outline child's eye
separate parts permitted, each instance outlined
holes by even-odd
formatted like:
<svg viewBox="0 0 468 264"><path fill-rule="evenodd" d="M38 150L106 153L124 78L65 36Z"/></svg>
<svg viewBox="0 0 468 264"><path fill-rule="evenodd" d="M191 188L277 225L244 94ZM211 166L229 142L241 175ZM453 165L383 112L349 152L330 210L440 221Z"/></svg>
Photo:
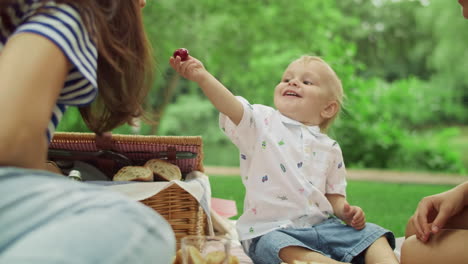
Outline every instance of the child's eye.
<svg viewBox="0 0 468 264"><path fill-rule="evenodd" d="M303 81L304 84L308 85L312 85L313 83L309 81Z"/></svg>
<svg viewBox="0 0 468 264"><path fill-rule="evenodd" d="M287 83L291 80L287 79L283 79L284 80L282 81Z"/></svg>

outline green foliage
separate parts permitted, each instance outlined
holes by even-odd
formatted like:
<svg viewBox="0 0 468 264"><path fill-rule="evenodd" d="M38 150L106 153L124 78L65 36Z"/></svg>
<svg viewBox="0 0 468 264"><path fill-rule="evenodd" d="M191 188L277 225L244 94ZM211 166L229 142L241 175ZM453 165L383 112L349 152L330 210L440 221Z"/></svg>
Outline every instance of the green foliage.
<svg viewBox="0 0 468 264"><path fill-rule="evenodd" d="M68 108L63 117L57 128L57 131L66 132L80 132L91 133L92 131L88 129L81 116L77 108L73 107ZM121 126L113 130L112 133L119 134L149 134L150 130L150 125L143 123L141 123L139 128L133 127L127 124Z"/></svg>
<svg viewBox="0 0 468 264"><path fill-rule="evenodd" d="M158 134L163 135L203 135L206 142L217 142L223 139L222 135L217 133L219 129L217 123L218 112L217 111L208 100L197 95L183 95L178 97L176 102L168 106L164 116L160 124Z"/></svg>
<svg viewBox="0 0 468 264"><path fill-rule="evenodd" d="M468 82L467 74L468 64L468 51L466 47L468 40L468 22L463 18L461 8L457 3L448 4L445 0L432 0L430 7L419 10L417 18L417 28L423 31L429 32L433 39L434 44L429 55L424 62L433 73L431 79L432 90L442 92L437 103L440 111L435 112L438 123L459 123L466 124L468 121Z"/></svg>
<svg viewBox="0 0 468 264"><path fill-rule="evenodd" d="M75 107L69 107L66 111L59 124L56 131L73 132L91 132L87 127L82 118L77 108Z"/></svg>
<svg viewBox="0 0 468 264"><path fill-rule="evenodd" d="M383 121L410 129L431 125L435 122L440 122L443 120L435 120L435 116L442 111L440 106L443 96L448 91L436 89L429 82L420 80L414 77L411 77L390 83L375 78L367 80L361 79L356 80L348 87L345 86L345 92L347 93L349 109L348 113L352 112L352 116L358 119L357 122L370 122Z"/></svg>
<svg viewBox="0 0 468 264"><path fill-rule="evenodd" d="M424 132L448 125L466 124L468 120L467 93L468 80L465 76L468 68L468 33L468 22L463 20L458 4L441 0L421 1L363 1L296 0L258 1L199 0L195 1L172 0L168 1L150 1L144 11L145 25L154 48L158 69L158 77L148 98L147 110L155 114L161 114L160 124L155 129L143 123L139 131L127 125L116 129L115 133L134 133L147 134L153 131L161 135L203 135L208 165L238 165L237 151L217 127L218 114L195 84L183 79L176 78L167 61L176 48L184 47L190 49L190 54L200 59L208 70L228 87L234 94L243 96L251 102L272 105L273 90L290 61L304 54L321 55L335 70L342 80L348 98L342 118L333 126L331 136L337 139L342 146L348 166L363 167L419 169L465 172L460 162L460 148L449 148L454 144L447 144L455 135L450 132ZM88 131L75 110L69 109L58 131Z"/></svg>
<svg viewBox="0 0 468 264"><path fill-rule="evenodd" d="M208 153L204 157L204 164L212 165L214 164L228 166L239 166L239 156L238 151L235 147L222 132L218 125L218 112L206 98L196 95L182 95L178 97L176 102L168 106L165 114L160 124L158 134L163 135L185 136L190 135L201 135L203 138L204 153Z"/></svg>
<svg viewBox="0 0 468 264"><path fill-rule="evenodd" d="M348 25L341 33L345 39L356 42L358 47L356 59L363 63L367 67L359 72L363 77L378 77L390 81L406 78L412 75L417 75L424 79L428 79L431 73L428 69L426 63L426 58L431 54L434 41L429 31L414 27L416 23L417 19L415 11L425 8L421 1L392 1L388 0L374 1L357 0L353 1L337 1L337 5L342 12L348 16L353 18L354 23Z"/></svg>
<svg viewBox="0 0 468 264"><path fill-rule="evenodd" d="M416 76L422 80L426 80L428 87L419 93L425 97L433 96L433 103L430 108L425 110L426 113L434 109L432 120L426 119L425 125L445 124L450 123L466 124L468 120L467 106L468 90L468 80L465 73L468 68L468 53L466 47L468 39L468 24L462 16L460 7L456 2L448 2L444 0L418 1L393 1L389 0L375 1L368 1L357 0L353 1L337 1L338 6L342 12L354 18L355 23L348 25L342 36L347 40L357 43L357 54L356 59L366 65L359 70L359 75L368 78L380 78L390 82L402 80Z"/></svg>
<svg viewBox="0 0 468 264"><path fill-rule="evenodd" d="M284 69L291 60L303 54L314 54L322 56L332 64L339 68L351 63L355 48L353 44L345 41L339 36L335 34L342 25L347 23L346 17L342 17L333 1L298 1L294 2L283 0L271 2L267 1L223 1L201 0L189 3L180 1L162 1L148 6L144 13L148 14L147 23L156 51L163 78L169 71L167 60L176 48L185 47L189 49L191 54L201 60L210 71L235 93L250 99L255 98L256 102L266 104L271 103L273 89L279 80ZM194 88L185 82L180 82L179 91L185 92ZM155 91L163 91L168 85L161 79L156 85ZM333 23L323 23L323 21L333 21Z"/></svg>
<svg viewBox="0 0 468 264"><path fill-rule="evenodd" d="M448 172L467 173L461 160L461 153L455 150L451 144L448 144L451 138L459 136L459 129L455 128L449 128L439 131L433 131L423 134L411 135L400 140L401 146L396 152L396 154L388 160L388 167L400 169L409 168L417 170L446 171Z"/></svg>
<svg viewBox="0 0 468 264"><path fill-rule="evenodd" d="M465 168L461 161L461 153L447 144L457 133L457 129L450 129L424 134L416 128L431 122L436 109L430 107L437 107L437 96L431 96L431 91L427 83L414 78L410 78L389 84L378 79L368 80L355 80L348 94L348 105L353 106L346 109L341 117L332 128L332 135L340 142L346 161L350 167L379 168L394 168L402 169L446 171L460 173L465 173Z"/></svg>
<svg viewBox="0 0 468 264"><path fill-rule="evenodd" d="M204 141L203 147L205 155L204 156L204 164L209 165L218 165L235 167L239 167L239 150L235 146L235 145L229 142L223 143L216 143L208 142Z"/></svg>

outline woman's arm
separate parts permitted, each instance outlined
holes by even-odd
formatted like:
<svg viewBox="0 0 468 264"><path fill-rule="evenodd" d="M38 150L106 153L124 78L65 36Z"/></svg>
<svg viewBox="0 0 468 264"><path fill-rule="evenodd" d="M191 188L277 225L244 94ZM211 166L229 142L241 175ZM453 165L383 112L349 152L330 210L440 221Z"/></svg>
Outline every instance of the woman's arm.
<svg viewBox="0 0 468 264"><path fill-rule="evenodd" d="M43 169L47 156L48 143L46 133L53 109L69 69L70 65L67 59L59 48L49 40L37 34L21 33L8 40L0 55L0 112L2 123L0 130L0 165L39 169Z"/></svg>

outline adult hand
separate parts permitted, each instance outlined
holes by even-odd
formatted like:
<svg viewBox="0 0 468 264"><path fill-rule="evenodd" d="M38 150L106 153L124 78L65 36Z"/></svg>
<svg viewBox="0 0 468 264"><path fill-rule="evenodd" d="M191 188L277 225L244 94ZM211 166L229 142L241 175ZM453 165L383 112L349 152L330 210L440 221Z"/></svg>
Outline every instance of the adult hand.
<svg viewBox="0 0 468 264"><path fill-rule="evenodd" d="M464 198L465 194L461 185L457 187L445 192L423 198L419 203L417 208L411 220L414 227L417 238L424 242L428 240L431 234L436 234L444 227L448 219L457 214L463 209L465 205Z"/></svg>
<svg viewBox="0 0 468 264"><path fill-rule="evenodd" d="M361 208L357 206L351 206L346 202L345 201L343 208L343 218L342 220L348 225L349 225L358 230L363 229L365 226L366 221L365 218L365 214Z"/></svg>

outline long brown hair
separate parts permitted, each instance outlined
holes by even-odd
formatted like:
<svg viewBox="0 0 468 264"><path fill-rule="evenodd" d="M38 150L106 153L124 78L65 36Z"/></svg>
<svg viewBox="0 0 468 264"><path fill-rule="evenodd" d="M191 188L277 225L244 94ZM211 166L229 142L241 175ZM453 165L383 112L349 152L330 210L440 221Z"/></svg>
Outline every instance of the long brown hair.
<svg viewBox="0 0 468 264"><path fill-rule="evenodd" d="M89 32L97 45L98 53L98 79L99 93L97 99L89 106L80 108L80 112L89 129L98 134L109 131L125 123L131 124L133 119L144 114L143 104L154 80L154 64L151 47L144 30L141 9L138 0L55 0L56 3L67 3L78 9ZM15 2L15 0L0 0L0 9L4 10L7 5ZM52 0L38 0L44 3Z"/></svg>

